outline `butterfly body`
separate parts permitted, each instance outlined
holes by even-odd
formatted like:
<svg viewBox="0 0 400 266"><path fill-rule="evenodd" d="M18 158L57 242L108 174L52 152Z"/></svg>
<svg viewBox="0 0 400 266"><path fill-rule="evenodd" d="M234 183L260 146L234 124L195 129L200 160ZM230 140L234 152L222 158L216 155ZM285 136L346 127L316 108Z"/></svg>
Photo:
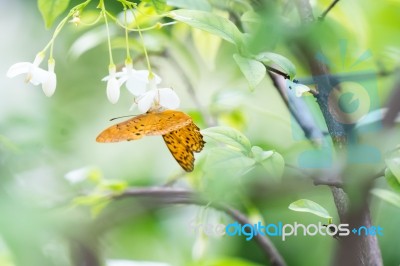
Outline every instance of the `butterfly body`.
<svg viewBox="0 0 400 266"><path fill-rule="evenodd" d="M103 143L136 140L146 136L162 135L165 142L172 155L185 171L189 172L193 170L194 166L194 152L200 152L204 146L205 143L198 127L193 122L190 116L182 112L173 110L165 110L163 111L153 110L112 126L104 130L95 140Z"/></svg>

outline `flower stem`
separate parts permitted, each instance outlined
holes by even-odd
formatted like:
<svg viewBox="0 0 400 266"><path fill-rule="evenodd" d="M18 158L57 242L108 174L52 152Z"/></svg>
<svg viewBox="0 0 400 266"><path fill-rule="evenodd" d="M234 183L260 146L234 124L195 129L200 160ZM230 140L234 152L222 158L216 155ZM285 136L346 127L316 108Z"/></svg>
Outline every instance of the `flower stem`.
<svg viewBox="0 0 400 266"><path fill-rule="evenodd" d="M135 19L136 24L138 29L138 33L140 37L142 44L144 53L146 60L149 73L149 79L152 79L154 75L152 71L151 65L150 62L147 51L144 40L143 35L142 35L140 27L137 21L137 18L133 10L132 9L132 13Z"/></svg>
<svg viewBox="0 0 400 266"><path fill-rule="evenodd" d="M151 26L145 28L141 28L135 29L129 28L124 25L120 23L118 19L110 13L106 11L107 15L119 26L125 29L125 30L137 32L135 31L146 31L154 29L159 29L163 27L173 25L178 23L175 21L163 23L158 22Z"/></svg>
<svg viewBox="0 0 400 266"><path fill-rule="evenodd" d="M50 46L50 54L49 58L52 59L53 57L53 50L54 42L56 38L61 31L65 24L68 20L76 11L81 10L92 1L90 0L88 0L84 2L80 4L79 4L72 8L71 9L68 14L57 26L55 30L51 39L42 50L41 53L45 53Z"/></svg>
<svg viewBox="0 0 400 266"><path fill-rule="evenodd" d="M127 18L127 9L125 5L124 6L124 13L125 27L126 25L125 30L126 47L127 59L129 61L131 61L131 58L129 46L128 30L127 23L128 25Z"/></svg>
<svg viewBox="0 0 400 266"><path fill-rule="evenodd" d="M110 67L114 65L113 57L112 55L111 40L109 27L107 17L107 12L104 4L104 0L100 0L99 5L98 5L101 9L101 11L105 21L107 33L108 47L109 52L110 64L109 62Z"/></svg>

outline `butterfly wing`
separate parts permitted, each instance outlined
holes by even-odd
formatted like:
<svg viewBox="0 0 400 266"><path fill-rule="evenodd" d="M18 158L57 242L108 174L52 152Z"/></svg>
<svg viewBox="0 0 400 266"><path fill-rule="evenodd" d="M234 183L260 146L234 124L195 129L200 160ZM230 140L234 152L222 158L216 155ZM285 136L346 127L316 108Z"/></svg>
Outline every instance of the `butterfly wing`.
<svg viewBox="0 0 400 266"><path fill-rule="evenodd" d="M194 152L200 152L204 146L205 143L198 127L194 123L190 123L190 124L177 130L169 132L169 133L162 136L168 148L175 159L179 164L185 171L189 172L193 171L194 167Z"/></svg>
<svg viewBox="0 0 400 266"><path fill-rule="evenodd" d="M96 139L97 142L117 142L127 140L127 141L140 139L145 136L158 135L163 135L180 128L184 127L192 122L192 119L186 114L180 111L168 110L160 112L150 112L140 115L128 120L110 127L101 132Z"/></svg>

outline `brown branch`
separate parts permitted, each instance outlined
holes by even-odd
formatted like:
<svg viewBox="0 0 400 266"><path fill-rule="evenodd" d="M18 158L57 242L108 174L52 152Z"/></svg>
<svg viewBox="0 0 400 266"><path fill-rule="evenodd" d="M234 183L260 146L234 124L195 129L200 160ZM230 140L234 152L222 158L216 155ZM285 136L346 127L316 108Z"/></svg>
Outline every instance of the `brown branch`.
<svg viewBox="0 0 400 266"><path fill-rule="evenodd" d="M117 196L113 196L114 199L120 199L130 197L138 197L149 198L153 202L158 201L160 205L173 204L184 204L206 206L211 207L225 213L241 224L252 224L252 222L241 212L223 203L211 202L197 193L189 190L160 187L155 187L151 188L132 188L128 189L122 194ZM275 266L282 266L286 265L285 261L268 237L258 234L253 237L259 246L268 258L271 264Z"/></svg>
<svg viewBox="0 0 400 266"><path fill-rule="evenodd" d="M320 50L318 42L312 42L312 38L306 38L309 36L304 36L298 43L299 52L304 55L309 66L319 93L316 98L323 115L334 144L336 149L340 152L345 152L347 144L347 130L344 125L347 121L340 123L337 118L342 118L333 110L329 108L329 98L336 82L332 79L327 66L315 59L314 55L316 51ZM376 236L370 236L366 237L345 237L340 241L335 260L334 265L382 265L382 259ZM371 226L371 220L368 205L368 194L372 182L368 179L365 183L369 183L362 188L361 194L365 197L360 198L361 204L350 204L347 194L342 189L335 186L331 186L332 195L340 218L341 223L348 223L352 226L360 225ZM315 22L311 6L308 0L296 0L296 4L301 20L306 27ZM337 175L338 182L342 182L342 177Z"/></svg>
<svg viewBox="0 0 400 266"><path fill-rule="evenodd" d="M314 180L313 178L313 183L315 186L322 185L326 185L328 186L342 189L343 187L343 182L336 179L331 179L315 178Z"/></svg>
<svg viewBox="0 0 400 266"><path fill-rule="evenodd" d="M334 0L328 7L319 17L318 19L321 21L324 20L324 19L326 16L331 10L340 0Z"/></svg>
<svg viewBox="0 0 400 266"><path fill-rule="evenodd" d="M268 71L279 75L285 78L286 79L290 79L290 76L287 74L277 69L270 66L264 64L266 68Z"/></svg>
<svg viewBox="0 0 400 266"><path fill-rule="evenodd" d="M339 82L349 80L364 80L375 79L378 77L384 77L392 75L396 73L394 70L390 71L391 70L380 70L376 71L370 71L355 73L348 73L330 74L329 78L332 80L337 80L337 82ZM315 84L313 77L299 77L297 79L299 83L307 85L311 85Z"/></svg>
<svg viewBox="0 0 400 266"><path fill-rule="evenodd" d="M400 78L398 78L396 84L395 82L394 88L392 91L387 104L387 111L383 119L383 123L384 127L388 128L392 128L395 124L395 121L400 111ZM396 72L400 74L400 69Z"/></svg>
<svg viewBox="0 0 400 266"><path fill-rule="evenodd" d="M303 131L306 137L311 140L313 144L319 145L322 141L324 134L318 126L315 120L308 107L302 98L296 97L293 93L289 93L286 87L286 83L285 76L280 74L275 74L275 71L272 71L266 66L268 70L268 74L272 81L274 86L277 90L288 109Z"/></svg>

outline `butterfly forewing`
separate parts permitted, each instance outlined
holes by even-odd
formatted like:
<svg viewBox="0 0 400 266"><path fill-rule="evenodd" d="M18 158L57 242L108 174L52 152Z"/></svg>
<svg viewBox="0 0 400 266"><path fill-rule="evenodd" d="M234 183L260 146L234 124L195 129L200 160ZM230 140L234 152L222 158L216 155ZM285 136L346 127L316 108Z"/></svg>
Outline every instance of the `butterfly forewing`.
<svg viewBox="0 0 400 266"><path fill-rule="evenodd" d="M172 131L177 130L193 122L192 119L183 112L171 110L164 110L166 111L159 112L155 111L140 115L126 121L119 123L108 128L101 133L99 135L96 139L97 142L117 142L127 140L136 140L145 136L158 135L165 135Z"/></svg>

